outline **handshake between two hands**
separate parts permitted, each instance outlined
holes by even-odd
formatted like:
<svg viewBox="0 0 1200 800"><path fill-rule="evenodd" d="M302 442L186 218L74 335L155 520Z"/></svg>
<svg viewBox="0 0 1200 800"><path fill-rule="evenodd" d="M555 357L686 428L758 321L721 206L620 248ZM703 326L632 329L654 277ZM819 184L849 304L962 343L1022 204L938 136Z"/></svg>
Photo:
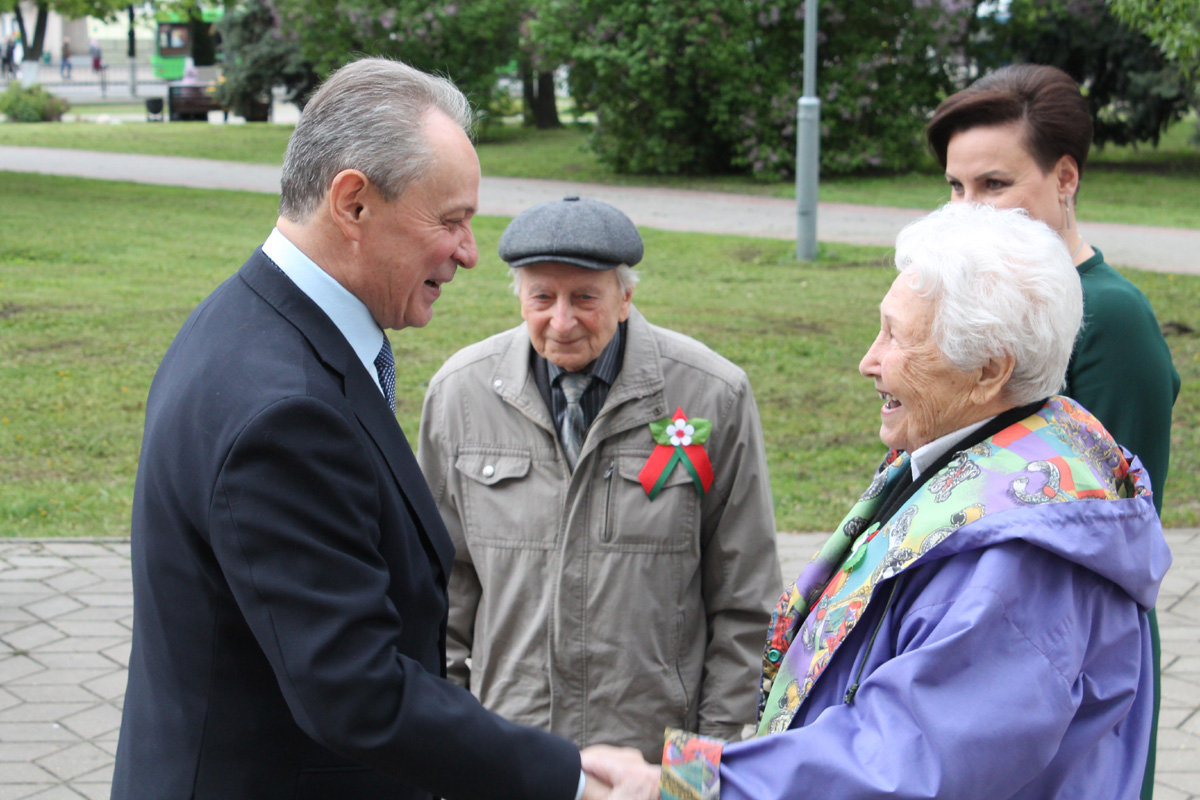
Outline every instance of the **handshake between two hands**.
<svg viewBox="0 0 1200 800"><path fill-rule="evenodd" d="M639 750L631 748L594 745L581 750L581 763L588 776L582 800L659 800L660 767L646 763Z"/></svg>

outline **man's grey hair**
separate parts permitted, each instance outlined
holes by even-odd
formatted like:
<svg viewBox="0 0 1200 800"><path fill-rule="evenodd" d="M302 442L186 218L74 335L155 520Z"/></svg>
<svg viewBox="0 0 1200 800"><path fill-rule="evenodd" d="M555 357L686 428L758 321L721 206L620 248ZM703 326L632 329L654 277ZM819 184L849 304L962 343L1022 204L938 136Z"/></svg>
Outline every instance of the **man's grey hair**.
<svg viewBox="0 0 1200 800"><path fill-rule="evenodd" d="M280 214L295 223L304 222L319 206L337 173L347 169L361 170L387 202L395 200L407 187L431 168L434 158L423 128L428 115L433 109L443 113L470 135L474 117L466 97L447 79L430 75L397 61L372 57L351 62L334 72L307 103L289 143L282 172Z"/></svg>
<svg viewBox="0 0 1200 800"><path fill-rule="evenodd" d="M1059 234L1021 209L1001 210L986 206L954 202L905 227L897 238L895 262L898 270L913 276L912 286L920 295L932 298L935 309L933 333L936 344L951 364L963 370L979 368L998 356L1013 355L1016 364L1003 396L1016 405L1025 405L1060 391L1083 316L1082 287L1067 247Z"/></svg>
<svg viewBox="0 0 1200 800"><path fill-rule="evenodd" d="M632 291L640 279L639 273L632 267L626 264L621 264L614 268L622 294ZM522 268L509 268L509 274L511 281L511 288L514 295L520 296L521 278ZM582 266L578 269L587 269Z"/></svg>

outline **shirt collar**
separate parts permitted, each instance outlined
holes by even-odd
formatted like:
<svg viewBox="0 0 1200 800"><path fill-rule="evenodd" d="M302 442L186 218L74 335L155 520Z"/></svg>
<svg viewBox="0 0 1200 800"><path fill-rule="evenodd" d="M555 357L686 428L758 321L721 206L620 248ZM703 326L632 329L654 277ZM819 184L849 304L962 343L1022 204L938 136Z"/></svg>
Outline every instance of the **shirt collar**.
<svg viewBox="0 0 1200 800"><path fill-rule="evenodd" d="M935 462L953 446L983 426L994 417L988 418L966 426L943 436L918 448L910 454L910 464L914 481L919 478L921 473Z"/></svg>
<svg viewBox="0 0 1200 800"><path fill-rule="evenodd" d="M610 387L615 383L618 373L623 323L617 326L612 338L599 355L584 371L590 373L593 378L597 378L603 381ZM550 384L553 385L557 379L565 370L551 362L547 361L547 372Z"/></svg>
<svg viewBox="0 0 1200 800"><path fill-rule="evenodd" d="M263 251L298 288L318 305L343 335L368 372L378 382L378 372L374 362L381 349L384 334L371 315L366 305L306 255L275 227L262 247Z"/></svg>

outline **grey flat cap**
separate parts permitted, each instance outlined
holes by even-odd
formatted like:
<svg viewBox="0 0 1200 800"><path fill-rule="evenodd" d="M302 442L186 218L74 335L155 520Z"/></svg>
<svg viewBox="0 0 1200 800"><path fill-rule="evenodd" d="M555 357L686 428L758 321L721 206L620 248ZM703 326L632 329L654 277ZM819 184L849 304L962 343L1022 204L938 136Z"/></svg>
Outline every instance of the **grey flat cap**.
<svg viewBox="0 0 1200 800"><path fill-rule="evenodd" d="M637 228L623 212L605 202L571 196L561 200L542 203L528 209L515 218L505 230L499 242L499 255L513 268L544 262L560 262L597 270L613 269L621 264L636 265L644 255L643 243Z"/></svg>

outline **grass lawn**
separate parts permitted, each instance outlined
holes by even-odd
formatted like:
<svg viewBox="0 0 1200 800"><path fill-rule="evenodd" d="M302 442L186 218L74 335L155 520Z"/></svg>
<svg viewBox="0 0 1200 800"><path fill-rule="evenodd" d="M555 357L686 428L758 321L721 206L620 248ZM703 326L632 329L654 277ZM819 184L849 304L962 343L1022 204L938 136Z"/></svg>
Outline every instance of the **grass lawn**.
<svg viewBox="0 0 1200 800"><path fill-rule="evenodd" d="M1157 149L1124 147L1094 152L1086 170L1078 208L1081 221L1200 228L1200 149L1187 142L1195 126L1190 119L1171 127ZM18 145L188 156L281 165L291 127L283 125L212 126L200 124L154 124L43 123L37 124L0 124L0 145ZM691 177L613 174L599 165L587 146L589 127L581 125L550 131L527 130L518 126L494 126L477 147L485 176L544 178L623 185L654 186L794 197L794 183L764 183L736 175ZM819 198L824 202L857 203L931 210L948 199L948 190L931 156L922 170L910 174L822 179Z"/></svg>
<svg viewBox="0 0 1200 800"><path fill-rule="evenodd" d="M263 241L276 216L274 197L247 193L191 190L7 173L0 185L0 215L11 234L0 239L0 473L0 536L125 536L142 429L145 397L158 362L187 313ZM879 399L857 371L858 360L876 333L878 303L894 276L883 249L825 246L818 267L793 261L791 242L645 230L648 260L635 302L652 321L692 334L744 367L751 377L762 415L779 526L783 530L831 529L857 497L883 451L877 437ZM398 369L398 418L414 443L425 384L444 359L460 347L520 321L495 244L507 220L481 217L476 226L482 259L478 269L461 273L438 303L432 324L394 335ZM1173 460L1165 518L1166 525L1200 525L1200 333L1168 338L1185 383L1175 410ZM1127 272L1147 294L1163 320L1178 320L1200 329L1200 277ZM684 305L679 287L696 287Z"/></svg>

